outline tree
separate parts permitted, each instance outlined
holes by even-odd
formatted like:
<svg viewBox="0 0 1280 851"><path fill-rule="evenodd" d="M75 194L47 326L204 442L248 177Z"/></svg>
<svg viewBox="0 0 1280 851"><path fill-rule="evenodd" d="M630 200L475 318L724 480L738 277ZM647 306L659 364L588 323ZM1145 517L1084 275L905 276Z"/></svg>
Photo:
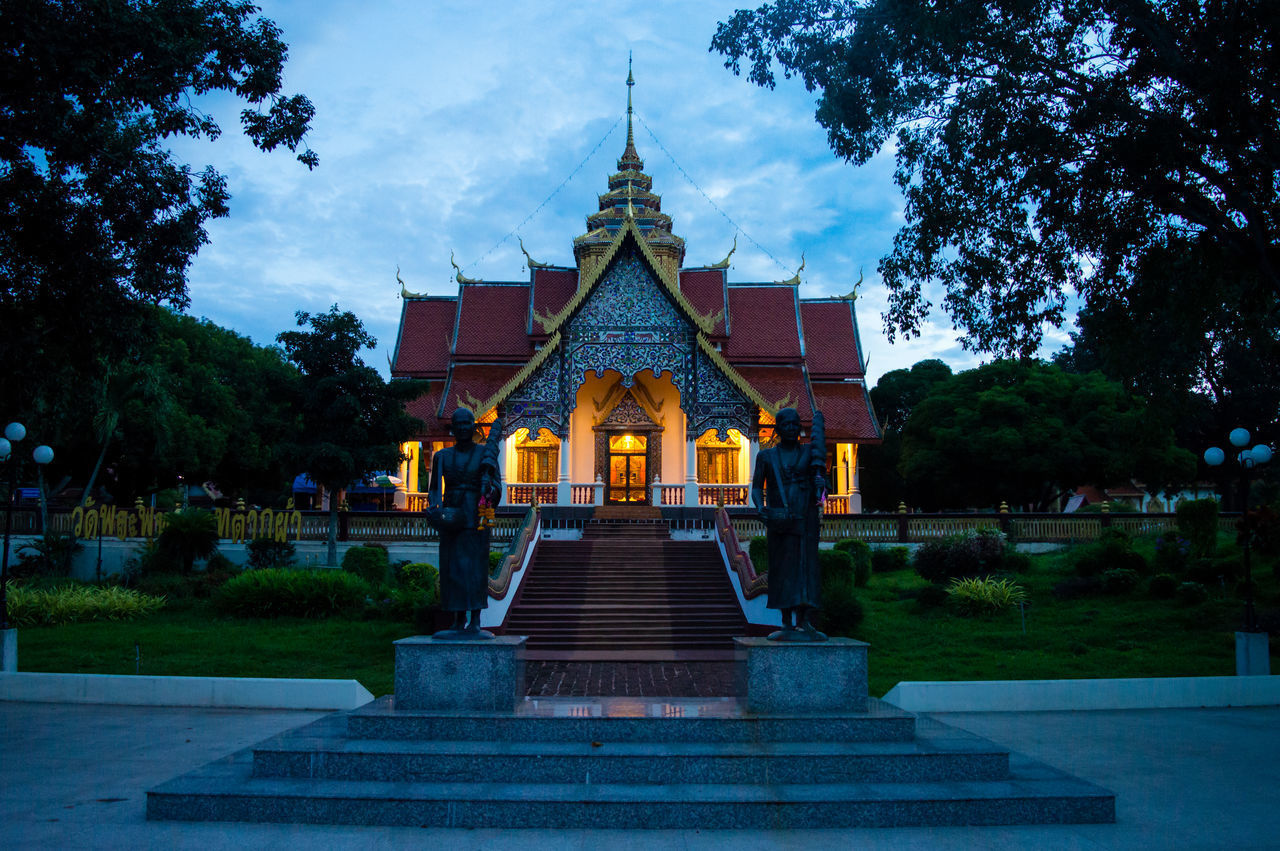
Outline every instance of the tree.
<svg viewBox="0 0 1280 851"><path fill-rule="evenodd" d="M1166 489L1187 482L1195 475L1195 455L1174 445L1172 428L1149 406L1100 374L1075 375L1043 362L1003 360L960 373L937 385L913 410L903 430L901 468L912 504L930 508L996 507L1001 501L1049 511L1059 498L1082 484L1106 486L1136 478L1152 489Z"/></svg>
<svg viewBox="0 0 1280 851"><path fill-rule="evenodd" d="M906 223L878 268L891 292L886 324L890 335L916 333L931 307L922 285L939 282L945 290L944 304L971 349L1010 355L1035 352L1045 323L1061 324L1074 291L1092 312L1134 317L1140 303L1164 293L1180 301L1188 336L1231 333L1236 321L1250 327L1240 341L1277 373L1280 306L1280 75L1277 64L1280 11L1270 0L1044 0L1033 2L885 0L779 0L722 22L711 44L736 74L747 60L751 81L772 88L775 64L821 93L816 114L836 154L862 165L892 141L897 159L896 180L906 196ZM1145 339L1149 349L1174 341Z"/></svg>
<svg viewBox="0 0 1280 851"><path fill-rule="evenodd" d="M0 371L0 393L7 415L43 425L45 438L66 444L73 429L87 428L77 417L81 388L97 382L96 364L122 360L145 330L143 305L165 303L181 308L187 304L186 270L200 246L209 240L203 225L211 218L228 215L226 179L211 166L198 170L176 160L164 145L171 137L217 138L219 124L202 109L202 96L224 91L247 103L239 122L255 145L266 152L282 146L298 152L314 111L307 97L280 93L287 48L275 23L256 16L256 6L240 0L9 0L0 7L0 361L31 367ZM297 158L310 168L317 164L316 155L303 146Z"/></svg>
<svg viewBox="0 0 1280 851"><path fill-rule="evenodd" d="M326 314L313 314L301 311L296 314L297 324L312 330L283 332L276 337L302 374L296 405L301 421L300 433L282 446L283 454L330 493L330 516L328 540L328 564L337 565L338 492L372 472L393 469L402 459L400 444L419 433L424 424L404 411L404 403L425 393L427 382L402 380L388 382L359 359L359 351L377 345L355 314L340 311L335 303Z"/></svg>
<svg viewBox="0 0 1280 851"><path fill-rule="evenodd" d="M926 397L934 385L951 377L952 369L940 359L926 359L915 364L909 369L899 369L884 373L869 393L873 409L880 423L883 440L880 444L866 446L861 449L859 458L861 489L864 495L864 509L892 511L906 498L905 483L898 469L901 456L901 432L913 408Z"/></svg>

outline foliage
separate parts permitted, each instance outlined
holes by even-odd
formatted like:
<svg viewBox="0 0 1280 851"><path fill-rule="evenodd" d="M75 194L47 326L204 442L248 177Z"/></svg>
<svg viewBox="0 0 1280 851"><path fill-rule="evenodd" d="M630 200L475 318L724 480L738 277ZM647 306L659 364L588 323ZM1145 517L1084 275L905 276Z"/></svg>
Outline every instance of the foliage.
<svg viewBox="0 0 1280 851"><path fill-rule="evenodd" d="M963 372L935 385L927 397L915 406L903 432L901 466L911 503L929 509L997 506L1002 501L1051 511L1060 497L1083 484L1103 485L1138 478L1152 486L1178 483L1195 477L1194 456L1173 444L1173 431L1148 406L1099 374L1075 375L1039 361L998 361Z"/></svg>
<svg viewBox="0 0 1280 851"><path fill-rule="evenodd" d="M1218 523L1219 505L1216 499L1200 499L1183 502L1176 507L1177 522L1179 531L1190 543L1192 554L1196 556L1209 556L1215 551L1218 532Z"/></svg>
<svg viewBox="0 0 1280 851"><path fill-rule="evenodd" d="M488 554L489 575L492 577L497 575L501 564L506 555L505 551L499 550L490 550Z"/></svg>
<svg viewBox="0 0 1280 851"><path fill-rule="evenodd" d="M1166 533L1156 537L1154 543L1154 570L1164 574L1178 574L1184 571L1188 565L1191 548L1190 542L1185 538L1177 535Z"/></svg>
<svg viewBox="0 0 1280 851"><path fill-rule="evenodd" d="M869 581L872 570L872 552L870 546L864 541L856 539L844 539L835 543L835 549L849 553L852 560L854 587L865 587Z"/></svg>
<svg viewBox="0 0 1280 851"><path fill-rule="evenodd" d="M291 541L277 541L274 537L266 536L258 536L247 542L246 547L248 555L248 566L253 569L287 567L294 564L296 557L296 545Z"/></svg>
<svg viewBox="0 0 1280 851"><path fill-rule="evenodd" d="M1068 577L1056 583L1052 589L1053 596L1060 600L1072 600L1099 594L1102 590L1102 581L1097 574L1085 576L1077 575Z"/></svg>
<svg viewBox="0 0 1280 851"><path fill-rule="evenodd" d="M195 558L206 558L215 552L219 541L217 518L211 511L195 508L186 508L166 515L165 527L158 537L157 542L160 551L181 564L184 571L191 572Z"/></svg>
<svg viewBox="0 0 1280 851"><path fill-rule="evenodd" d="M852 583L854 576L854 562L850 554L846 551L833 549L819 549L818 554L818 560L823 590L829 583L844 582Z"/></svg>
<svg viewBox="0 0 1280 851"><path fill-rule="evenodd" d="M303 571L274 568L244 572L227 582L219 591L215 601L222 612L237 617L323 617L352 613L362 605L370 591L370 585L359 576L345 571L326 569Z"/></svg>
<svg viewBox="0 0 1280 851"><path fill-rule="evenodd" d="M1243 339L1275 341L1280 283L1280 198L1274 190L1280 147L1280 104L1272 62L1280 21L1269 2L1205 3L1188 0L1160 3L1113 3L1102 0L1049 0L1037 3L903 3L898 0L776 0L722 22L711 44L736 74L745 60L751 81L772 88L775 64L819 94L816 116L837 155L862 165L891 145L897 160L897 180L905 195L905 223L879 269L891 295L886 320L890 333L916 334L931 310L922 285L938 281L946 290L944 305L970 348L1024 356L1036 350L1045 326L1063 323L1070 293L1080 293L1089 309L1115 307L1125 317L1140 317L1143 300L1185 303L1187 345L1211 331L1209 354L1235 324L1262 330ZM1157 351L1165 339L1124 327L1123 337Z"/></svg>
<svg viewBox="0 0 1280 851"><path fill-rule="evenodd" d="M1240 555L1236 553L1231 553L1209 558L1194 559L1190 563L1185 575L1185 579L1207 585L1220 586L1243 575L1243 564Z"/></svg>
<svg viewBox="0 0 1280 851"><path fill-rule="evenodd" d="M301 433L281 446L282 455L333 495L372 472L393 468L401 461L400 444L416 434L423 424L405 411L404 404L427 390L424 382L403 380L388 382L358 357L361 350L377 344L354 313L340 311L335 303L326 314L296 313L297 325L311 330L282 332L277 338L290 359L302 372L295 404L301 421ZM338 500L330 499L328 563L336 564Z"/></svg>
<svg viewBox="0 0 1280 851"><path fill-rule="evenodd" d="M926 397L934 385L951 377L951 368L941 360L929 359L915 363L910 369L899 369L886 372L869 392L873 408L880 422L883 439L882 443L862 446L859 450L860 477L865 510L894 511L906 497L905 483L898 469L901 458L901 432L913 408Z"/></svg>
<svg viewBox="0 0 1280 851"><path fill-rule="evenodd" d="M348 549L342 558L342 569L359 576L370 585L375 587L386 583L389 575L390 567L388 552L383 545L366 543L366 544Z"/></svg>
<svg viewBox="0 0 1280 851"><path fill-rule="evenodd" d="M1032 563L1031 557L1027 554L1016 550L1012 545L1008 545L1003 556L1001 567L1004 572L1011 573L1026 573L1031 569Z"/></svg>
<svg viewBox="0 0 1280 851"><path fill-rule="evenodd" d="M930 609L939 607L947 603L950 598L946 588L939 584L931 584L917 589L915 596L918 606L922 609Z"/></svg>
<svg viewBox="0 0 1280 851"><path fill-rule="evenodd" d="M1183 582L1178 585L1176 592L1176 596L1179 603L1188 606L1194 606L1202 604L1209 599L1208 591L1205 586L1197 582Z"/></svg>
<svg viewBox="0 0 1280 851"><path fill-rule="evenodd" d="M951 579L981 576L1001 571L1006 547L1006 537L998 530L986 528L978 530L971 530L929 541L919 547L915 552L914 565L916 573L930 582L941 583Z"/></svg>
<svg viewBox="0 0 1280 851"><path fill-rule="evenodd" d="M439 599L439 572L436 566L426 563L405 563L397 568L396 572L397 582L402 589L410 590L423 593L427 597L429 605L434 605Z"/></svg>
<svg viewBox="0 0 1280 851"><path fill-rule="evenodd" d="M1126 569L1142 575L1148 572L1146 561L1142 555L1133 549L1132 538L1122 530L1113 528L1104 529L1098 540L1076 547L1068 558L1078 576L1085 577L1096 577L1111 569Z"/></svg>
<svg viewBox="0 0 1280 851"><path fill-rule="evenodd" d="M877 574L895 572L907 569L910 565L911 557L910 550L905 547L880 547L872 550L871 559L873 572Z"/></svg>
<svg viewBox="0 0 1280 851"><path fill-rule="evenodd" d="M0 33L0 179L0 360L29 366L0 374L0 393L13 417L50 425L45 441L63 447L90 433L84 394L100 379L104 364L126 360L146 323L142 305L168 302L180 308L187 306L186 268L207 239L206 222L229 214L227 179L211 166L197 170L173 157L174 137L213 140L221 131L207 105L241 102L240 125L254 145L265 152L284 145L311 168L317 157L301 144L314 111L306 97L281 92L286 49L280 30L250 3L233 0L127 0L68 3L51 0L11 0L4 5Z"/></svg>
<svg viewBox="0 0 1280 851"><path fill-rule="evenodd" d="M1102 589L1105 593L1118 595L1131 593L1138 585L1140 580L1138 571L1126 568L1113 568L1102 572L1101 577Z"/></svg>
<svg viewBox="0 0 1280 851"><path fill-rule="evenodd" d="M959 613L966 616L981 615L991 615L1025 602L1028 598L1025 589L1007 579L969 577L965 578L952 579L947 588L950 601Z"/></svg>
<svg viewBox="0 0 1280 851"><path fill-rule="evenodd" d="M1152 577L1148 586L1148 595L1155 599L1170 599L1174 597L1179 583L1174 576L1166 573L1161 573Z"/></svg>
<svg viewBox="0 0 1280 851"><path fill-rule="evenodd" d="M9 585L7 598L10 622L17 627L50 626L96 620L128 620L147 615L159 610L165 602L163 597L145 595L134 590L117 587L99 587L83 585L66 585L45 589L27 588L17 583Z"/></svg>
<svg viewBox="0 0 1280 851"><path fill-rule="evenodd" d="M853 636L863 620L864 610L855 593L853 582L846 576L828 580L824 573L822 593L822 603L818 616L818 623L821 629L831 635L849 637Z"/></svg>
<svg viewBox="0 0 1280 851"><path fill-rule="evenodd" d="M757 575L761 575L767 573L769 568L768 559L767 536L755 536L750 539L748 547L749 555Z"/></svg>
<svg viewBox="0 0 1280 851"><path fill-rule="evenodd" d="M48 532L17 550L17 561L11 569L14 578L31 577L68 577L71 572L71 564L75 554L83 550L83 545L72 536L53 532Z"/></svg>

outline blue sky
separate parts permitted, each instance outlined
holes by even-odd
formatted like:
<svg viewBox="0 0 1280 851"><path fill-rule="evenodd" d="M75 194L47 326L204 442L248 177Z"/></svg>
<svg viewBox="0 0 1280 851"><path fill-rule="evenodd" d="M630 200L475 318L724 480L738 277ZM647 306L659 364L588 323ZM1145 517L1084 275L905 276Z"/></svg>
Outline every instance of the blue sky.
<svg viewBox="0 0 1280 851"><path fill-rule="evenodd" d="M318 110L307 142L320 156L320 167L310 173L286 152L258 153L237 130L239 104L227 98L206 103L226 132L218 141L175 145L178 155L197 168L211 162L228 177L232 215L210 224L210 240L190 270L191 311L266 344L294 325L295 310L322 311L335 303L358 314L380 343L365 359L386 373L401 310L396 267L410 291L440 295L456 293L450 252L470 277L492 280L527 280L514 230L538 261L572 264L572 245L625 144L627 55L634 53L636 144L678 234L686 239L688 265L722 260L740 228L731 281L786 280L804 260L802 297L845 294L863 272L857 309L872 383L884 372L936 356L961 369L979 362L957 344L949 319L939 311L918 339L889 345L881 327L886 295L874 270L904 219L888 153L858 169L834 157L813 115L815 96L793 79L765 91L732 74L708 47L717 24L742 3L686 2L507 3L503 4L262 0L263 13L280 26L291 49L284 90L308 94ZM1061 334L1051 337L1046 352L1061 346Z"/></svg>

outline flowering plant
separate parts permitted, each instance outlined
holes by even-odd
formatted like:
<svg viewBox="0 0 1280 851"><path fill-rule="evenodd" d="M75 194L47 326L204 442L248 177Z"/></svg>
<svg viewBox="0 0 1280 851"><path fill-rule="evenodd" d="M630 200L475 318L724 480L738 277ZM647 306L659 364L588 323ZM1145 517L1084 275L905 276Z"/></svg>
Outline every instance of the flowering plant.
<svg viewBox="0 0 1280 851"><path fill-rule="evenodd" d="M477 504L478 522L477 530L483 530L492 526L496 515L496 508L491 504L486 496L481 496Z"/></svg>

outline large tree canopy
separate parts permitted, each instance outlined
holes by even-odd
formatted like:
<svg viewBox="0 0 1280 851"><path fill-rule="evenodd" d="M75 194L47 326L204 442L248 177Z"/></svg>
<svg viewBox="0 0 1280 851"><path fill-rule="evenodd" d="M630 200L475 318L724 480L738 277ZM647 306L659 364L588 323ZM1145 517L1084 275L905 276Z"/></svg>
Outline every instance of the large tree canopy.
<svg viewBox="0 0 1280 851"><path fill-rule="evenodd" d="M281 94L286 48L278 28L250 3L228 0L5 0L0 13L0 362L29 368L0 370L0 389L8 416L28 415L47 424L69 403L57 391L82 382L82 368L96 356L119 357L141 323L140 304L166 302L180 308L187 304L186 271L198 248L207 241L205 221L227 214L227 181L211 166L198 170L173 158L164 143L176 135L212 139L221 133L217 121L201 109L201 95L225 91L248 103L239 118L244 131L263 151L285 146L310 168L317 156L301 144L314 110L307 97Z"/></svg>
<svg viewBox="0 0 1280 851"><path fill-rule="evenodd" d="M1130 317L1162 292L1174 291L1190 337L1237 335L1258 357L1273 356L1280 322L1280 192L1280 5L1270 0L951 0L778 0L752 11L739 11L720 26L711 44L736 74L746 62L751 81L772 87L777 67L821 93L816 113L836 153L860 165L891 144L906 202L906 222L879 268L891 295L885 321L890 335L914 332L931 310L923 285L942 284L945 306L970 348L1010 355L1035 351L1045 323L1061 323L1074 290L1097 316L1109 311Z"/></svg>
<svg viewBox="0 0 1280 851"><path fill-rule="evenodd" d="M1174 445L1173 431L1161 414L1097 372L1079 376L1041 362L1004 360L962 372L934 385L926 397L913 408L903 430L900 468L906 483L909 503L930 509L998 506L999 502L1051 511L1060 497L1081 485L1113 486L1136 478L1153 491L1185 483L1195 476L1195 455Z"/></svg>

